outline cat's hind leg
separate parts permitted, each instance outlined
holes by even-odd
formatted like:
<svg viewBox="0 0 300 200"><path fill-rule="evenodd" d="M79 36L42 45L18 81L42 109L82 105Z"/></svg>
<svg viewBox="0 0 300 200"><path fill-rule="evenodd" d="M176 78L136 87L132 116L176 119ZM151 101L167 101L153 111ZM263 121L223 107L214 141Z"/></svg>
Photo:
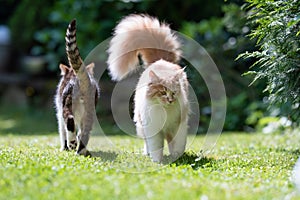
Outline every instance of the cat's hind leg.
<svg viewBox="0 0 300 200"><path fill-rule="evenodd" d="M77 143L75 129L75 121L74 116L72 111L73 109L72 88L70 87L63 95L63 116L65 124L65 127L67 135L67 146L69 150L75 150L77 146Z"/></svg>
<svg viewBox="0 0 300 200"><path fill-rule="evenodd" d="M65 124L63 119L61 115L57 114L60 116L57 116L58 124L59 133L60 137L61 148L60 149L61 151L68 150L67 141L67 136L66 138L67 134L65 133L67 133L65 128Z"/></svg>
<svg viewBox="0 0 300 200"><path fill-rule="evenodd" d="M77 138L78 144L79 142L78 148L76 153L79 155L90 156L90 152L86 148L88 144L90 136L90 133L92 129L94 118L93 119L93 114L88 106L88 104L85 109L86 109L86 112L82 118L80 123L80 127L78 131Z"/></svg>
<svg viewBox="0 0 300 200"><path fill-rule="evenodd" d="M89 132L87 132L79 130L78 133L77 138L78 144L79 142L78 148L76 154L80 155L89 156L90 156L90 152L86 149L89 139Z"/></svg>
<svg viewBox="0 0 300 200"><path fill-rule="evenodd" d="M74 117L71 115L69 115L66 121L67 133L67 146L69 150L75 150L77 147L77 142L75 128L75 124Z"/></svg>

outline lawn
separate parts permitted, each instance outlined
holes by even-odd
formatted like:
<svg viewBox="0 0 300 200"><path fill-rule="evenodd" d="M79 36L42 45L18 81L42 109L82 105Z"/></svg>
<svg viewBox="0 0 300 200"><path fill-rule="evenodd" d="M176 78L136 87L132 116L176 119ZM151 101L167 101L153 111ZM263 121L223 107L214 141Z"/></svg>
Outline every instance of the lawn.
<svg viewBox="0 0 300 200"><path fill-rule="evenodd" d="M300 153L299 147L300 141L300 135L296 133L276 134L266 135L262 134L228 133L222 134L212 152L208 154L199 153L205 136L189 137L190 144L184 156L176 162L161 164L153 163L146 157L141 154L143 143L139 139L126 135L104 137L92 135L89 147L95 157L76 156L73 152L59 152L59 142L58 135L54 133L44 135L28 135L0 134L0 199L198 199L202 200L215 199L300 199L292 180L292 170Z"/></svg>

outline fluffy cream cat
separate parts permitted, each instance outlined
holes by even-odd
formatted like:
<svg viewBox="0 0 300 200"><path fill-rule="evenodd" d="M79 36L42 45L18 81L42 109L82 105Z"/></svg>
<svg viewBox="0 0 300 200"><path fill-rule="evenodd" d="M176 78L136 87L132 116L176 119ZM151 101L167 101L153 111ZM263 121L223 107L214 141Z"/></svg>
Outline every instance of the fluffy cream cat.
<svg viewBox="0 0 300 200"><path fill-rule="evenodd" d="M142 74L136 88L135 98L134 121L136 125L137 134L145 140L145 153L149 155L153 161L162 162L163 154L164 139L166 139L168 144L170 154L173 158L177 158L182 155L185 149L187 135L189 107L188 96L188 83L185 71L177 63L180 57L181 53L179 49L180 45L175 35L171 33L169 26L160 22L155 18L150 17L146 15L130 15L122 20L117 26L115 30L115 34L111 41L108 51L109 55L108 64L111 76L115 80L120 80L127 76L130 72L136 70L139 62L139 56L147 68Z"/></svg>

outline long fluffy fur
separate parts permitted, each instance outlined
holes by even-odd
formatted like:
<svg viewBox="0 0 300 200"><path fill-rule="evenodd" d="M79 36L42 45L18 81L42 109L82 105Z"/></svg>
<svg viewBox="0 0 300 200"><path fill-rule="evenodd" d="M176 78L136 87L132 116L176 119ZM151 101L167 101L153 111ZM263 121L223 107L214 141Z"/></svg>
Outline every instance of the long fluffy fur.
<svg viewBox="0 0 300 200"><path fill-rule="evenodd" d="M137 70L140 56L146 69L141 75L135 91L135 96L134 103L135 107L134 112L134 121L136 126L137 134L144 139L145 145L145 153L150 155L153 161L161 162L163 157L164 138L167 140L170 154L172 158L177 158L184 152L186 143L188 123L189 104L188 99L188 83L186 75L183 69L178 64L181 54L180 47L180 43L167 24L161 23L155 18L145 15L131 15L126 17L116 26L114 35L112 39L108 50L109 56L107 63L112 79L116 80L120 80L124 78L130 73Z"/></svg>
<svg viewBox="0 0 300 200"><path fill-rule="evenodd" d="M107 63L113 80L120 80L127 76L130 72L135 71L138 67L140 54L145 66L147 66L158 60L162 59L173 63L177 63L181 55L180 44L176 36L171 31L168 24L161 23L155 18L145 15L130 15L122 19L115 29L114 35L110 43L110 46L108 50L109 56Z"/></svg>

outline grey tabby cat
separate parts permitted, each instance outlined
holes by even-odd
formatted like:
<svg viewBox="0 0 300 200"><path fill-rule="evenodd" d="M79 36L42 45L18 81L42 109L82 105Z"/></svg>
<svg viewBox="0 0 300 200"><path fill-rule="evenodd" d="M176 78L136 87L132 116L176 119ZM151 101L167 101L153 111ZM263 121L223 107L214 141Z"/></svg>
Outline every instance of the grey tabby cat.
<svg viewBox="0 0 300 200"><path fill-rule="evenodd" d="M61 145L61 151L66 150L75 150L77 147L77 154L84 155L90 155L86 148L89 140L89 136L93 125L95 108L100 92L98 84L93 75L94 62L86 66L81 59L76 40L76 20L73 20L68 26L65 39L66 41L66 51L70 67L60 64L60 68L62 77L58 85L55 100Z"/></svg>

